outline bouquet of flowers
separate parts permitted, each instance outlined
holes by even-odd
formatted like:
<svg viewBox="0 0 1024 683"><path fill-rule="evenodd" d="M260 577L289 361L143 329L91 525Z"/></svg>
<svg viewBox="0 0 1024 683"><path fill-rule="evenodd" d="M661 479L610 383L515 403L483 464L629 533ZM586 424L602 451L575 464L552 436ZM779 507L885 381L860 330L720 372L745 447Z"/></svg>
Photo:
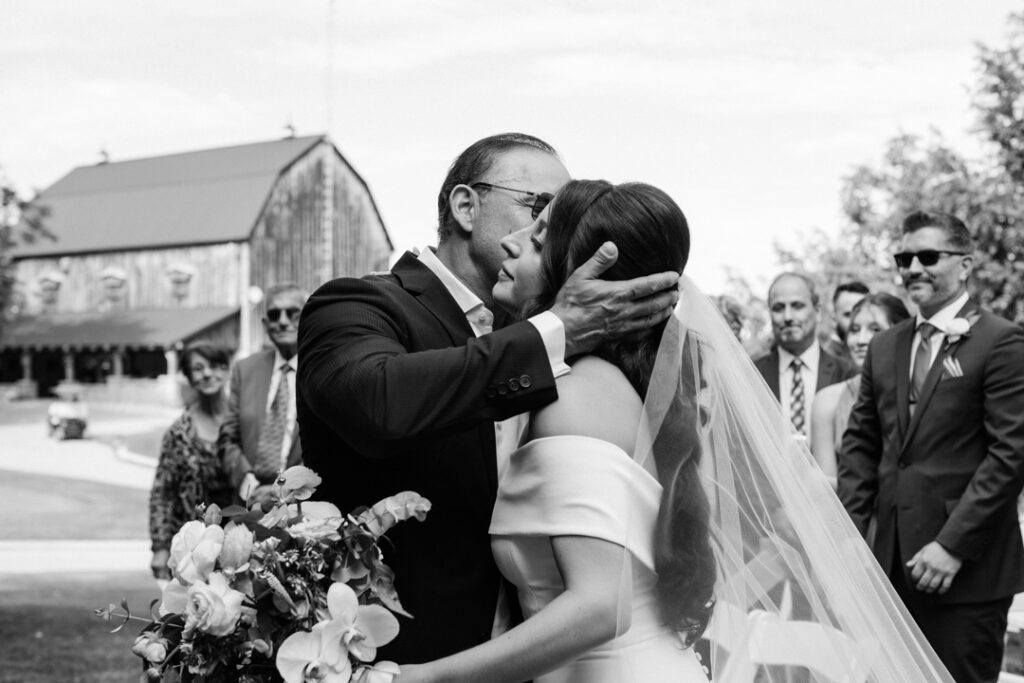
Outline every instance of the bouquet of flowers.
<svg viewBox="0 0 1024 683"><path fill-rule="evenodd" d="M378 540L392 525L412 517L423 521L431 503L414 492L403 492L345 516L333 504L308 500L322 479L312 471L299 465L282 471L275 484L276 501L266 513L258 504L249 509L232 507L222 510L213 505L201 512L203 518L186 523L173 538L168 565L174 577L164 590L158 609L131 649L146 662L143 682L252 683L321 681L328 683L389 683L400 671L394 662L374 662L377 648L393 640L400 628L393 612L405 615L394 587L394 572L383 563ZM134 618L125 602L95 612L104 619L124 618L117 631Z"/></svg>

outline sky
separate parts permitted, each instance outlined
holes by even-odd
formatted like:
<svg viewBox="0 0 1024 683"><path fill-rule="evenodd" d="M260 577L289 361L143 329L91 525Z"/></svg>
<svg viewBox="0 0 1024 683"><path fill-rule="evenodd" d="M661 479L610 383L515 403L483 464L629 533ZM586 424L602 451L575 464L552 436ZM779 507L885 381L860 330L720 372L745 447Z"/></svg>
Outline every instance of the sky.
<svg viewBox="0 0 1024 683"><path fill-rule="evenodd" d="M326 132L371 188L397 251L435 243L437 192L449 164L470 143L489 134L515 130L536 135L555 145L574 177L649 182L672 194L689 218L693 243L688 273L708 292L724 290L729 267L760 288L779 270L772 244L799 245L800 235L815 227L834 233L845 227L839 204L842 181L857 165L878 163L888 139L899 133L927 134L934 127L960 152L976 153L969 100L976 73L977 42L997 47L1006 41L1006 17L1020 5L1006 0L969 3L958 0L868 0L840 3L817 0L518 0L514 2L282 0L4 0L0 63L0 169L24 193L43 189L77 166L97 163L103 149L113 161L279 138L290 123L300 136Z"/></svg>

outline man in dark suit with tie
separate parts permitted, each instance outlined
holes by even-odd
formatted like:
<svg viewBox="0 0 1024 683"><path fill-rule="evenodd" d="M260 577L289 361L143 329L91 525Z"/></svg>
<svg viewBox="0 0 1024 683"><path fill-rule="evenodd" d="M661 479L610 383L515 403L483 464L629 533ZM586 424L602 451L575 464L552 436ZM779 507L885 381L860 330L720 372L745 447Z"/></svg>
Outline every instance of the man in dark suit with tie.
<svg viewBox="0 0 1024 683"><path fill-rule="evenodd" d="M813 399L817 390L848 378L854 370L848 364L825 351L815 340L820 311L820 302L812 281L800 273L783 273L776 277L769 288L768 303L774 341L770 352L755 360L755 365L791 420L796 431L805 437L809 437Z"/></svg>
<svg viewBox="0 0 1024 683"><path fill-rule="evenodd" d="M299 335L299 416L305 463L324 478L318 494L346 511L408 489L430 498L433 507L423 523L406 522L389 531L384 560L395 570L398 594L413 620L402 619L399 637L378 652L378 657L408 664L431 660L481 643L500 631L499 602L500 578L492 557L488 530L498 480L496 438L506 439L508 429L496 435L495 423L556 400L555 377L569 370L564 360L592 348L609 330L624 333L650 325L670 315L678 277L671 273L618 284L595 278L615 260L614 251L606 245L570 278L550 312L494 330L491 292L504 258L500 238L531 224L569 175L551 147L535 137L513 133L484 138L468 148L453 163L438 195L438 249L405 254L388 274L334 280L315 292L304 310Z"/></svg>
<svg viewBox="0 0 1024 683"><path fill-rule="evenodd" d="M263 326L273 346L237 362L232 368L228 406L218 439L218 449L232 485L242 501L248 501L254 494L260 502L268 502L277 473L287 467L301 463L301 448L296 419L295 380L298 363L296 352L299 316L307 297L306 292L293 283L280 283L269 287L264 298Z"/></svg>
<svg viewBox="0 0 1024 683"><path fill-rule="evenodd" d="M857 527L865 534L872 515L878 515L873 552L930 643L958 683L998 680L1008 611L1014 594L1024 590L1024 551L1015 503L1024 482L1024 329L978 307L968 296L967 285L973 266L973 242L965 223L948 214L918 211L904 219L901 251L894 256L909 297L918 307L918 315L876 335L870 345L863 371L859 397L843 439L838 474L838 493Z"/></svg>

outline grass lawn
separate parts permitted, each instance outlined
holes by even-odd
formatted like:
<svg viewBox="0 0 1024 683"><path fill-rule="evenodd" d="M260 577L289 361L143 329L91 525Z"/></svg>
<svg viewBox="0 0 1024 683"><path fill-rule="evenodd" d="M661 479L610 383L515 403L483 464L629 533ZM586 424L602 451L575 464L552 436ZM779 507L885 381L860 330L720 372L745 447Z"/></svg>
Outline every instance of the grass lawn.
<svg viewBox="0 0 1024 683"><path fill-rule="evenodd" d="M93 609L120 602L123 596L134 611L146 618L150 601L159 596L155 584L145 572L107 574L51 575L4 575L0 586L0 683L102 683L137 682L142 671L141 660L130 652L130 646L141 629L143 622L132 622L116 635L108 633L113 626L93 615Z"/></svg>
<svg viewBox="0 0 1024 683"><path fill-rule="evenodd" d="M8 471L4 471L0 477L0 500L4 501L3 523L0 527L0 540L91 539L148 539L148 491L139 490L87 481Z"/></svg>

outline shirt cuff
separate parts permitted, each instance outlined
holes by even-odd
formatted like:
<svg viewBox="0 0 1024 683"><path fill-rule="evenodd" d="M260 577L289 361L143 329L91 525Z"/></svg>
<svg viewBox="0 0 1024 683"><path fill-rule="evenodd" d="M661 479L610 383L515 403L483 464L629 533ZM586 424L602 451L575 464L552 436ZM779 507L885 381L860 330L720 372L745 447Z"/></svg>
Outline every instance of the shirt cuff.
<svg viewBox="0 0 1024 683"><path fill-rule="evenodd" d="M563 323L557 316L549 311L545 311L529 318L527 322L533 325L540 335L548 356L554 379L570 373L570 368L565 362L565 335Z"/></svg>

